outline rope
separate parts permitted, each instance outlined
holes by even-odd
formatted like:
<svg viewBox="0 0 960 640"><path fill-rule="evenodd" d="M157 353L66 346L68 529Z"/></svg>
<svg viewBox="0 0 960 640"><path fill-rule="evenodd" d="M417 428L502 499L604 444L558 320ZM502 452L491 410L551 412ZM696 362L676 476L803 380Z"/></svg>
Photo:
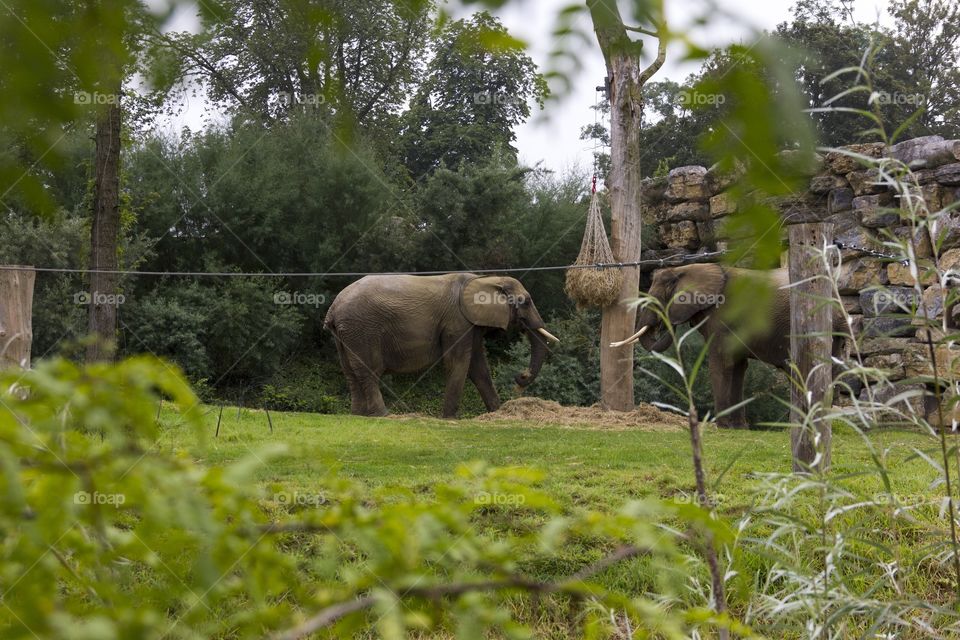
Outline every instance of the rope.
<svg viewBox="0 0 960 640"><path fill-rule="evenodd" d="M707 258L723 255L725 251L716 251L693 254L676 254L655 259L649 259L630 262L579 264L556 266L513 267L494 269L452 270L371 272L211 272L163 271L105 270L44 267L29 267L21 265L0 265L0 270L14 271L31 270L36 272L80 274L111 274L129 276L182 277L361 277L371 275L441 275L453 273L471 273L475 274L552 271L563 271L571 269L622 269L650 265L664 266L670 261L697 258Z"/></svg>
<svg viewBox="0 0 960 640"><path fill-rule="evenodd" d="M568 296L577 303L579 307L596 307L601 308L614 303L619 297L623 281L623 273L618 270L592 269L570 269L566 275L564 289ZM615 259L604 229L599 196L595 190L596 176L594 176L594 190L592 194L580 250L574 265L584 265L609 264Z"/></svg>

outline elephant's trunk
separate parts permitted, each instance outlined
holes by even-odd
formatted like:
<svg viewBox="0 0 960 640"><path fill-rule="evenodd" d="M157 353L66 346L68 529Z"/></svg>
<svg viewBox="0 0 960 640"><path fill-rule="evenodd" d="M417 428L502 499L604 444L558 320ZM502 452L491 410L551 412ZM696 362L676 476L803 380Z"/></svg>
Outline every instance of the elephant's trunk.
<svg viewBox="0 0 960 640"><path fill-rule="evenodd" d="M528 325L525 327L530 343L530 365L525 371L519 372L514 380L519 386L524 387L529 386L536 378L540 374L540 370L543 366L543 362L547 357L547 336L558 342L560 340L548 331L542 325L535 328Z"/></svg>

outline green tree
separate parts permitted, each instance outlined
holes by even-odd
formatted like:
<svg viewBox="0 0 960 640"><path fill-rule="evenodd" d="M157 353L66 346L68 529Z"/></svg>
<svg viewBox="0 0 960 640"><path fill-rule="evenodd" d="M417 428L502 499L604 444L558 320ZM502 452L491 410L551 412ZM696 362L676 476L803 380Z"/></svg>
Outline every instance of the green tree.
<svg viewBox="0 0 960 640"><path fill-rule="evenodd" d="M898 56L895 64L891 65L893 79L902 87L900 93L889 97L903 102L905 109L922 107L923 111L915 122L904 134L904 138L919 135L938 134L948 138L960 138L960 3L955 0L896 0L889 6L889 12L895 19L895 38ZM903 120L892 119L890 123L899 123Z"/></svg>
<svg viewBox="0 0 960 640"><path fill-rule="evenodd" d="M542 107L547 91L545 80L537 72L535 64L495 17L483 11L467 19L451 22L443 27L434 44L433 56L428 65L424 80L413 97L411 107L403 118L404 128L400 142L403 161L413 177L418 178L443 165L455 168L461 163L479 163L494 155L516 158L514 127L529 119L532 101Z"/></svg>
<svg viewBox="0 0 960 640"><path fill-rule="evenodd" d="M343 0L320 3L309 0L222 0L203 34L156 34L157 42L176 53L176 61L187 73L202 80L212 100L236 115L270 121L304 111L328 117L339 116L346 122L364 126L391 122L420 78L433 7L431 0L393 0L389 1Z"/></svg>

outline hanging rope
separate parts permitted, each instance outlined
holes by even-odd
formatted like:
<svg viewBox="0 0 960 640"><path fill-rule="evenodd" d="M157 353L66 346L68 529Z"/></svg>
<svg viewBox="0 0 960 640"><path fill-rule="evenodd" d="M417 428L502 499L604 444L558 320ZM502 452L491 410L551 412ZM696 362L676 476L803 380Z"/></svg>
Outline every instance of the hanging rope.
<svg viewBox="0 0 960 640"><path fill-rule="evenodd" d="M572 268L566 272L565 293L581 307L604 307L614 303L618 300L623 280L622 270L616 269L597 269L579 268L587 265L608 264L614 262L613 254L606 235L601 214L600 196L595 192L595 183L587 216L586 227L579 254Z"/></svg>
<svg viewBox="0 0 960 640"><path fill-rule="evenodd" d="M579 254L572 268L566 271L565 291L569 297L577 303L578 307L604 307L616 302L619 298L623 280L622 270L616 269L587 269L582 267L588 265L607 264L615 261L603 224L600 201L600 197L597 192L599 165L598 159L599 139L595 138L593 153L593 173L591 185L591 197L584 234ZM595 119L594 134L599 129L599 97L595 96L594 115Z"/></svg>

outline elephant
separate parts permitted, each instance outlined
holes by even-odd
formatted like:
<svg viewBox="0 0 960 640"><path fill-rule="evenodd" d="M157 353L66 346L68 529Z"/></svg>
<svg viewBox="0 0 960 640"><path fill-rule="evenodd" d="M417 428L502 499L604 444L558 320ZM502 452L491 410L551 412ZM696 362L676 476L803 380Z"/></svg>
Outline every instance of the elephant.
<svg viewBox="0 0 960 640"><path fill-rule="evenodd" d="M500 407L500 399L494 386L484 349L484 336L489 332L518 325L527 334L531 344L531 357L528 369L518 374L514 379L521 388L530 385L539 373L548 351L547 340L560 341L548 331L530 295L518 280L508 277L455 273L429 276L403 275L380 275L366 276L343 289L332 302L323 325L332 332L340 360L351 393L351 412L357 415L382 416L387 414L379 384L384 373L415 373L428 369L442 361L446 376L443 412L445 419L456 415L467 376L476 387L487 410L494 411Z"/></svg>
<svg viewBox="0 0 960 640"><path fill-rule="evenodd" d="M707 356L716 415L742 402L745 375L750 358L759 360L787 370L790 357L790 290L784 287L790 282L787 269L763 271L735 268L713 264L693 264L656 270L648 293L663 304L672 325L698 324L701 335L710 342ZM740 340L735 327L731 327L721 318L728 286L733 280L751 277L764 279L775 288L771 321L766 331ZM636 334L623 341L611 344L613 348L638 342L648 351L662 352L671 345L671 336L663 327L661 318L650 308L645 308L637 313ZM841 314L833 313L833 339L831 348L834 358L841 356L847 327ZM748 426L743 406L717 419L719 427L744 428Z"/></svg>

